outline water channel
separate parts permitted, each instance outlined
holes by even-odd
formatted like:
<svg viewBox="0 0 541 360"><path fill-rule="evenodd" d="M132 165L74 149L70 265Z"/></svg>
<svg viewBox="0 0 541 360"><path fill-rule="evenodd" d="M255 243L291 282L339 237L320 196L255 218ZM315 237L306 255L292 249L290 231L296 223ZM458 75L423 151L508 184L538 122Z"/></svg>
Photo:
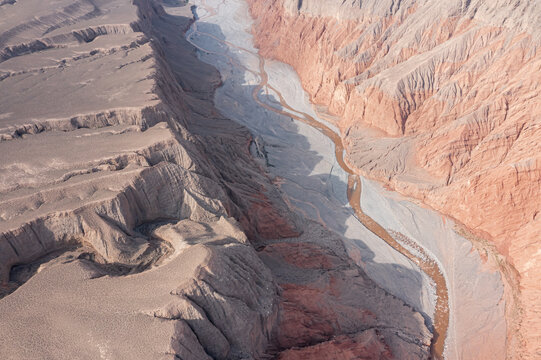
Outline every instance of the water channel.
<svg viewBox="0 0 541 360"><path fill-rule="evenodd" d="M433 330L434 336L431 350L434 358L455 357L460 351L457 347L456 316L453 312L453 299L448 288L449 278L465 278L473 272L488 282L493 295L500 300L502 289L496 275L480 272L478 254L471 255L471 244L457 235L451 223L437 214L392 194L386 193L375 184L355 174L344 159L344 149L338 129L317 115L292 68L280 62L263 59L253 45L251 30L252 21L242 0L197 0L195 11L197 19L186 35L188 41L200 51L200 58L216 67L221 73L223 85L216 93L215 105L224 115L247 126L255 137L255 156L259 155L279 186L291 208L308 218L319 222L342 235L351 255L378 284L422 313ZM463 271L455 270L460 257L466 258ZM503 319L503 306L499 310ZM452 242L443 245L441 241Z"/></svg>

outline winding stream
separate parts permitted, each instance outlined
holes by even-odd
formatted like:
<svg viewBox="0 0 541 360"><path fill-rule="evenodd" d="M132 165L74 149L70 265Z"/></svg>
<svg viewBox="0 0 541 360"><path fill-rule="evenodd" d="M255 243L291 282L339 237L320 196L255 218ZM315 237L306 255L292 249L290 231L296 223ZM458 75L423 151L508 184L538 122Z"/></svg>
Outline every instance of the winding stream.
<svg viewBox="0 0 541 360"><path fill-rule="evenodd" d="M338 164L349 174L348 178L347 195L350 205L354 210L357 218L364 226L381 239L419 266L436 284L437 302L434 317L434 337L432 347L432 352L435 358L442 358L445 342L445 336L449 322L448 292L444 276L436 262L432 261L426 252L421 247L417 248L423 256L415 256L394 239L383 227L362 211L360 200L362 188L360 179L344 161L344 149L341 138L338 134L306 113L297 111L289 106L278 90L268 86L279 96L281 106L289 110L302 114L302 117L273 107L261 101L258 96L263 87L267 86L268 77L264 69L265 59L260 56L260 73L262 81L253 91L254 100L261 106L267 109L303 122L319 130L335 144L335 153Z"/></svg>
<svg viewBox="0 0 541 360"><path fill-rule="evenodd" d="M265 59L255 51L236 45L211 33L199 29L199 22L217 16L219 7L225 4L225 0L212 6L202 0L200 6L205 13L195 21L186 38L193 46L205 53L224 57L231 66L239 68L259 78L259 83L253 89L251 95L254 101L260 106L267 110L296 120L308 125L324 134L334 145L334 151L337 163L347 174L347 199L357 218L363 225L380 239L413 262L426 274L430 277L435 285L437 295L433 318L434 334L431 351L434 358L443 358L450 315L448 300L449 298L446 280L438 264L424 248L400 233L393 233L394 237L382 226L364 212L361 206L361 179L347 164L344 159L344 147L340 135L328 126L307 113L296 109L291 106L277 89L269 84L269 77L265 68ZM210 38L222 45L229 51L244 52L256 57L258 62L258 71L249 68L230 56L227 51L219 52L210 48L206 48L194 40L194 36L201 36ZM260 95L263 89L270 90L279 98L279 104L282 109L273 106L261 99ZM401 244L406 243L409 249L415 249L414 253ZM318 212L317 217L323 222Z"/></svg>
<svg viewBox="0 0 541 360"><path fill-rule="evenodd" d="M436 285L437 302L434 317L434 337L432 345L433 357L442 358L445 344L445 337L449 321L448 291L445 279L437 263L431 260L429 256L422 247L415 248L420 252L421 256L414 255L397 241L379 224L363 212L360 201L362 188L360 179L344 160L344 147L340 136L327 126L306 113L298 111L289 106L279 91L268 85L268 76L265 70L265 59L259 55L261 83L253 91L252 96L259 105L267 109L305 123L317 129L331 140L335 146L335 154L337 161L341 168L349 174L348 178L347 195L350 205L354 210L357 218L364 226L377 236L416 264L433 280ZM260 92L266 85L279 96L280 105L284 108L302 115L300 116L275 108L261 101L258 96Z"/></svg>

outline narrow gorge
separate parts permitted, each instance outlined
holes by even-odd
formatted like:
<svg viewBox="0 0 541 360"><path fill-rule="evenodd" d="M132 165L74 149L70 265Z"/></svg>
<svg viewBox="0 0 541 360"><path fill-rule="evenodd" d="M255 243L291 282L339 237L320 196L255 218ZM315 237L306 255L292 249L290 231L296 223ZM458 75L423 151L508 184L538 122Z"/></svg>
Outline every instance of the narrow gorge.
<svg viewBox="0 0 541 360"><path fill-rule="evenodd" d="M539 306L539 216L541 180L537 86L537 25L541 12L536 3L400 1L186 0L17 0L0 4L0 359L535 359L541 355Z"/></svg>

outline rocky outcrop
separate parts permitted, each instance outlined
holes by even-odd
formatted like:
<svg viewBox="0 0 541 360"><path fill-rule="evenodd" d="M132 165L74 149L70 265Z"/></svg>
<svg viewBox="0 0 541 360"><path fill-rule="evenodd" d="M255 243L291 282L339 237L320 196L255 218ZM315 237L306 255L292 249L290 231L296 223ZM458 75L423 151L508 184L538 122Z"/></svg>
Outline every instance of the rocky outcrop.
<svg viewBox="0 0 541 360"><path fill-rule="evenodd" d="M311 223L304 234L299 238L265 243L259 256L275 275L281 290L281 301L279 305L277 322L272 339L271 352L279 359L309 358L314 359L344 358L397 359L430 359L430 347L432 336L424 324L424 318L401 300L387 293L374 283L349 257L340 238L316 223Z"/></svg>
<svg viewBox="0 0 541 360"><path fill-rule="evenodd" d="M541 269L541 254L536 243L540 236L541 163L539 142L541 109L536 100L540 59L538 49L541 34L535 25L541 17L539 4L525 1L519 2L452 1L444 3L433 1L282 1L248 0L257 23L254 30L258 44L263 54L291 64L298 72L305 88L315 101L336 117L327 117L340 127L347 150L349 163L360 173L384 182L404 194L421 199L426 204L462 222L476 235L493 243L509 285L509 301L521 310L508 310L510 357L535 358L539 351L540 309L537 300L541 290L537 282Z"/></svg>
<svg viewBox="0 0 541 360"><path fill-rule="evenodd" d="M181 14L167 15L158 1L139 1L135 5L122 1L62 1L53 5L35 1L33 11L28 12L29 1L0 9L0 16L11 20L4 22L0 42L4 48L0 62L0 147L2 152L0 190L0 310L3 319L0 352L4 358L48 357L53 358L148 358L231 359L261 356L266 351L276 317L278 300L276 283L252 246L267 237L298 236L297 227L273 185L249 154L250 132L219 115L212 105L212 95L221 78L215 69L198 61L193 48L179 36L193 21L189 6L180 6ZM28 321L16 322L10 316L25 317ZM27 47L35 41L49 46ZM75 346L58 346L58 340ZM41 338L39 348L33 341Z"/></svg>
<svg viewBox="0 0 541 360"><path fill-rule="evenodd" d="M428 358L432 336L422 315L372 282L359 267L350 261L340 237L292 213L271 181L250 154L251 135L246 128L222 117L212 103L214 91L221 81L217 70L199 61L193 48L180 36L192 22L192 12L183 2L169 2L169 13L159 1L60 1L52 5L40 1L12 2L0 8L3 55L0 61L0 173L0 352L4 358L240 359L276 356L293 358L322 349L372 358ZM318 297L318 304L312 303L306 295Z"/></svg>
<svg viewBox="0 0 541 360"><path fill-rule="evenodd" d="M140 19L134 6L105 3L97 5L103 15L118 11L127 23L100 25L100 16L65 22L62 16L44 16L38 25L3 32L3 41L18 47L16 40L23 42L38 29L46 26L49 39L59 39L76 50L64 51L57 47L44 52L20 56L20 62L5 59L1 67L11 74L2 81L2 139L0 146L3 152L1 193L2 233L0 244L0 278L5 285L9 280L9 272L12 265L29 263L49 253L76 244L90 245L102 261L132 266L145 262L154 250L136 228L149 222L186 218L201 221L224 215L236 216L255 241L261 236L294 235L293 225L282 218L267 199L273 188L251 159L246 146L250 139L247 131L211 113L198 124L211 123L204 134L188 133L189 123L196 123L198 99L187 93L174 79L182 76L187 69L173 67L167 62L172 50L166 48L166 37L150 42L159 31L152 23L163 17L163 23L182 31L189 23L189 18L167 17L156 3L139 2ZM210 94L218 76L211 67L202 71L210 80L201 86ZM123 89L138 81L126 82L127 75L141 77L135 96ZM225 169L217 158L230 156L233 152L239 160ZM205 137L222 138L212 149L204 145ZM114 106L124 103L124 107L107 109L109 100L103 94L115 97ZM278 222L266 232L258 229L270 220ZM79 87L91 86L87 97L77 94ZM33 81L44 81L50 92L43 92ZM186 58L195 58L194 54L177 46ZM41 65L35 76L20 68L32 69ZM7 10L18 14L17 5ZM57 107L62 92L67 94ZM87 51L87 56L72 56ZM60 85L68 88L54 92ZM236 173L236 179L224 175ZM78 34L69 41L68 34ZM85 30L72 30L86 25Z"/></svg>
<svg viewBox="0 0 541 360"><path fill-rule="evenodd" d="M207 252L206 261L202 264L193 280L187 282L170 293L176 298L162 308L153 311L152 315L156 317L186 323L192 331L207 354L205 358L220 359L243 358L247 356L260 358L266 350L277 312L277 288L270 270L264 266L243 232L238 229L234 221L222 218L218 221L204 224L187 221L161 227L156 230L156 235L174 245L177 250L194 251L198 248L202 248ZM176 338L178 347L191 351L193 348L189 336L181 335Z"/></svg>
<svg viewBox="0 0 541 360"><path fill-rule="evenodd" d="M127 277L107 276L111 271L98 268L91 262L73 252L68 252L53 261L43 265L38 273L16 292L0 301L2 337L0 348L5 359L41 357L60 358L97 358L104 357L124 359L143 358L178 359L226 359L259 358L265 352L277 312L277 287L269 270L261 261L234 219L222 217L208 222L181 221L156 227L151 234L171 244L175 252L159 266L150 271ZM39 348L33 341L37 338L43 339ZM70 340L60 347L55 341Z"/></svg>

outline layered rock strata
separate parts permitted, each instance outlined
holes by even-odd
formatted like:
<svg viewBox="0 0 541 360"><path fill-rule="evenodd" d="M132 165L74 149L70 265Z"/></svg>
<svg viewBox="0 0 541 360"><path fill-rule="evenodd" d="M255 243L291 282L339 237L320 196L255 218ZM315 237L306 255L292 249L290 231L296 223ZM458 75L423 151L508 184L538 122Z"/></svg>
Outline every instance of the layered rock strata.
<svg viewBox="0 0 541 360"><path fill-rule="evenodd" d="M138 7L144 18L139 20L135 6L108 2L89 15L84 3L68 4L58 12L42 16L39 24L3 32L6 43L20 44L43 28L55 46L44 52L37 50L0 63L0 67L7 74L2 81L2 174L2 206L1 279L7 283L11 265L33 261L43 255L73 243L90 244L105 261L128 265L138 263L150 250L147 240L134 229L147 222L175 219L203 220L227 214L237 217L252 236L275 236L282 231L287 235L295 234L270 206L265 194L271 188L245 150L250 140L248 132L219 117L208 108L213 86L219 83L219 75L211 67L199 65L201 74L198 79L183 77L184 87L174 79L189 70L167 60L181 52L195 66L196 60L192 53L183 49L169 49L153 41L154 31L183 30L189 25L188 18L178 19L167 17L150 3L142 2ZM73 34L86 33L109 18L126 22L108 27L127 29L123 34L105 32L90 39L80 38ZM271 229L257 229L258 217L278 224ZM222 165L231 153L237 154L238 160L227 167ZM249 218L245 215L249 209L256 206L260 209ZM152 27L152 21L159 21L162 28ZM218 145L204 146L209 138ZM81 5L80 13L71 8ZM18 13L15 5L9 10Z"/></svg>
<svg viewBox="0 0 541 360"><path fill-rule="evenodd" d="M215 69L197 60L194 49L182 37L192 20L191 9L182 1L119 1L61 0L53 4L39 1L1 1L0 72L0 147L3 155L0 164L0 278L3 297L0 301L0 352L2 358L235 359L274 357L293 358L316 352L324 357L337 350L351 357L428 359L431 336L422 315L376 285L346 254L340 237L290 212L274 185L248 153L252 138L246 128L220 116L211 102L221 78ZM318 296L317 304L304 297L306 293ZM291 273L283 274L284 267L291 267Z"/></svg>
<svg viewBox="0 0 541 360"><path fill-rule="evenodd" d="M541 8L534 2L451 1L444 3L432 1L291 1L249 0L252 13L257 22L254 28L257 43L263 54L290 64L297 70L305 88L329 119L339 127L347 149L349 162L360 173L384 182L404 194L420 199L426 204L466 225L469 230L479 238L478 243L499 265L508 284L509 357L535 358L541 350L538 336L541 331L538 281L541 271L541 255L537 241L541 236L540 201L541 193L540 122L541 109L537 100L540 58L537 50L541 36L537 24L541 18Z"/></svg>
<svg viewBox="0 0 541 360"><path fill-rule="evenodd" d="M293 236L299 233L293 221L282 216L287 212L274 187L249 155L249 131L220 116L211 105L214 88L221 82L217 70L200 62L182 36L192 21L190 8L178 3L179 15L167 15L159 2L141 1L134 5L123 1L66 1L50 4L37 1L2 6L2 53L0 86L2 147L0 201L0 278L3 298L0 303L2 317L0 349L3 358L179 358L194 359L259 357L266 351L277 312L278 296L275 281L244 234L248 234L253 242L269 237ZM29 44L45 43L46 47Z"/></svg>

